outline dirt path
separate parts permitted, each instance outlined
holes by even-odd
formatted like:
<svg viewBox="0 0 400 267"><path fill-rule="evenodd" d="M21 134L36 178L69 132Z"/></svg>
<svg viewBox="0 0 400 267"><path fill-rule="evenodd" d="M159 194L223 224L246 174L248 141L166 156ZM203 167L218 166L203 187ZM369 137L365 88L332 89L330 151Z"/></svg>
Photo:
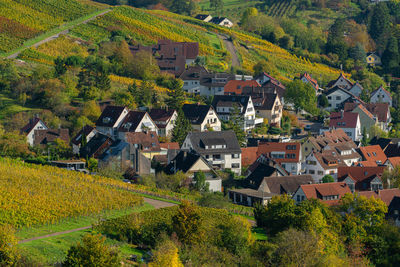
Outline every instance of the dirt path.
<svg viewBox="0 0 400 267"><path fill-rule="evenodd" d="M32 47L37 47L45 43L58 38L62 35L68 34L71 28L82 24L85 24L97 18L98 17L103 15L111 11L111 9L105 11L77 24L73 25L68 29L62 31L45 39L38 42L15 53L6 58L13 59L17 58L20 53L27 48Z"/></svg>
<svg viewBox="0 0 400 267"><path fill-rule="evenodd" d="M220 39L223 40L224 43L227 49L231 55L232 61L232 66L235 67L240 67L240 63L239 59L237 55L237 51L233 43L229 39L226 35L217 34Z"/></svg>
<svg viewBox="0 0 400 267"><path fill-rule="evenodd" d="M31 238L19 241L19 244L41 239L47 238L75 232L85 230L92 228L92 226L84 226L86 227L82 227L74 229L54 233L36 237ZM143 198L145 202L151 205L156 209L157 209L174 206L178 204L152 199L148 198Z"/></svg>

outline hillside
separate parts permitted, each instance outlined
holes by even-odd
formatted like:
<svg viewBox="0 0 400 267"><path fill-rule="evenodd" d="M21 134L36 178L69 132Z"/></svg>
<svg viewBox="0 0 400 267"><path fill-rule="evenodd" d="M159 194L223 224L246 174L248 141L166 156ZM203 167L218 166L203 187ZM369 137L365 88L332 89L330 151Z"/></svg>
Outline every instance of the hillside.
<svg viewBox="0 0 400 267"><path fill-rule="evenodd" d="M23 42L40 34L63 24L74 20L104 8L104 5L89 1L69 0L0 0L0 52L8 52L21 46Z"/></svg>
<svg viewBox="0 0 400 267"><path fill-rule="evenodd" d="M78 47L83 46L87 48L92 44L98 44L103 41L107 41L116 33L121 34L132 43L149 44L156 43L158 39L170 39L176 41L189 41L200 42L200 55L207 57L207 65L209 69L217 71L229 71L231 67L231 56L220 39L221 34L226 35L233 41L243 70L253 72L253 66L261 60L267 60L271 65L271 73L284 80L291 79L306 71L318 78L321 83L326 82L336 77L339 71L322 64L315 64L304 58L300 58L277 46L254 35L236 30L228 29L211 24L202 22L193 18L164 11L146 10L138 9L125 6L116 7L110 12L86 24L82 24L75 27L69 32L70 36L84 40L85 42L68 41L77 47L70 54L78 54L85 53ZM19 58L23 59L50 63L57 56L48 51L47 47L53 43L60 49L64 49L65 44L55 44L62 41L55 40L50 43L39 47L26 50Z"/></svg>
<svg viewBox="0 0 400 267"><path fill-rule="evenodd" d="M142 202L141 198L135 195L130 192L116 189L115 187L125 187L125 183L111 179L96 177L77 172L68 171L54 167L35 165L28 165L13 161L2 159L0 163L0 224L10 224L16 227L21 227L42 224L50 224L58 222L62 219L67 218L97 214L104 211L125 209L137 206Z"/></svg>

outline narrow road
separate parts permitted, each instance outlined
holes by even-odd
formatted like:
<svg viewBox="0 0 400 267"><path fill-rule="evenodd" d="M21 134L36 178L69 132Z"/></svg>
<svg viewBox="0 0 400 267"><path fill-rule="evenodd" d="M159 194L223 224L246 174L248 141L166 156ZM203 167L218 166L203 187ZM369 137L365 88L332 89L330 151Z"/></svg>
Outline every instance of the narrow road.
<svg viewBox="0 0 400 267"><path fill-rule="evenodd" d="M86 227L82 227L65 231L60 232L56 232L54 233L36 237L31 238L19 241L19 244L26 243L32 241L61 235L75 232L85 230L92 228L92 226L84 226ZM145 202L151 205L156 209L157 209L174 206L178 204L152 199L148 198L143 198Z"/></svg>
<svg viewBox="0 0 400 267"><path fill-rule="evenodd" d="M232 66L235 67L240 67L240 63L239 59L237 55L237 51L233 43L229 39L226 35L217 34L220 39L223 40L224 43L227 49L231 55L232 61Z"/></svg>
<svg viewBox="0 0 400 267"><path fill-rule="evenodd" d="M17 58L20 53L27 48L32 47L37 47L45 43L58 38L62 35L68 34L71 28L82 24L85 24L97 18L98 17L103 15L111 11L111 9L109 9L86 20L79 23L75 25L70 25L72 26L68 29L62 31L49 37L34 44L28 47L26 47L20 51L17 52L7 57L9 59L13 59Z"/></svg>

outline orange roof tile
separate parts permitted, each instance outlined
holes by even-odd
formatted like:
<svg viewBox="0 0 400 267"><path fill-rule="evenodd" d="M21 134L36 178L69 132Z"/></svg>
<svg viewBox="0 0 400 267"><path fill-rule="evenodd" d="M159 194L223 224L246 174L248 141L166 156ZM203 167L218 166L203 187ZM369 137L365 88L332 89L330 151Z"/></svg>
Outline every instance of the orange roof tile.
<svg viewBox="0 0 400 267"><path fill-rule="evenodd" d="M400 197L400 189L396 188L392 188L394 189L386 189L374 191L367 191L359 192L360 195L369 198L373 197L377 199L377 198L381 199L388 207L394 197L396 196Z"/></svg>
<svg viewBox="0 0 400 267"><path fill-rule="evenodd" d="M378 145L371 145L373 146L360 147L360 151L365 161L370 161L374 162L378 164L382 164L386 162L387 158L381 147Z"/></svg>
<svg viewBox="0 0 400 267"><path fill-rule="evenodd" d="M345 195L347 193L351 193L350 189L345 182L336 182L334 183L313 184L301 185L300 187L303 191L307 198L308 199L315 198L313 199L318 199L325 203L329 205L337 204L339 200L324 200L320 197L338 195L339 199Z"/></svg>
<svg viewBox="0 0 400 267"><path fill-rule="evenodd" d="M400 166L400 157L391 157L387 159L391 164L393 167Z"/></svg>
<svg viewBox="0 0 400 267"><path fill-rule="evenodd" d="M261 86L257 81L253 80L248 80L242 81L244 80L230 80L224 87L224 93L227 94L232 94L241 95L244 87L261 87Z"/></svg>
<svg viewBox="0 0 400 267"><path fill-rule="evenodd" d="M261 143L258 148L257 157L263 154L270 158L279 163L292 162L299 162L300 160L299 155L300 157L300 150L301 144L296 142L284 143L270 142L266 142L268 143ZM272 151L273 152L284 152L285 156L282 158L275 158L271 156Z"/></svg>
<svg viewBox="0 0 400 267"><path fill-rule="evenodd" d="M248 147L246 148L241 148L242 152L241 158L242 164L244 167L252 165L257 159L258 158L257 155L258 147Z"/></svg>
<svg viewBox="0 0 400 267"><path fill-rule="evenodd" d="M168 142L166 143L160 143L160 147L164 149L174 149L179 150L180 148L179 143L177 142Z"/></svg>

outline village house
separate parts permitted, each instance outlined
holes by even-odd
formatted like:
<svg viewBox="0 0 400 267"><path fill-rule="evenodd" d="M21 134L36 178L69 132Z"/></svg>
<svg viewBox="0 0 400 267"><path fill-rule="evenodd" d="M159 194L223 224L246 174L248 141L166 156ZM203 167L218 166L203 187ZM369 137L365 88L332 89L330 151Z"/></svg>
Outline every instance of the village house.
<svg viewBox="0 0 400 267"><path fill-rule="evenodd" d="M212 18L212 16L208 14L199 14L195 16L196 19L201 20L205 22L209 22Z"/></svg>
<svg viewBox="0 0 400 267"><path fill-rule="evenodd" d="M398 196L394 196L389 206L388 207L388 211L386 217L387 218L393 221L396 226L399 227L400 227L400 197Z"/></svg>
<svg viewBox="0 0 400 267"><path fill-rule="evenodd" d="M241 174L241 149L235 134L233 131L211 131L207 132L192 132L188 134L181 147L181 150L188 151L193 150L204 157L214 167L218 169L229 169L237 174Z"/></svg>
<svg viewBox="0 0 400 267"><path fill-rule="evenodd" d="M135 149L138 149L143 155L151 160L156 155L162 154L161 153L161 147L159 142L157 133L154 131L149 131L145 132L129 132L125 134L123 139L120 139L128 143L133 145Z"/></svg>
<svg viewBox="0 0 400 267"><path fill-rule="evenodd" d="M199 132L211 130L216 131L221 131L221 122L218 117L213 107L208 105L192 104L183 104L182 110L185 116L190 122L194 131L201 131Z"/></svg>
<svg viewBox="0 0 400 267"><path fill-rule="evenodd" d="M159 130L158 128L147 112L143 111L129 111L127 115L125 117L120 124L118 128L118 138L120 139L124 139L125 134L129 132L146 132L150 131L154 132L158 132Z"/></svg>
<svg viewBox="0 0 400 267"><path fill-rule="evenodd" d="M325 175L331 175L336 181L338 169L339 166L347 166L344 162L339 160L335 151L333 150L326 150L321 152L312 151L306 158L304 165L304 173L311 175L315 183L322 183L322 180Z"/></svg>
<svg viewBox="0 0 400 267"><path fill-rule="evenodd" d="M167 109L151 109L148 113L151 119L156 125L158 129L158 135L161 137L171 137L173 128L174 128L175 122L178 116L178 115L176 111L177 110L165 108Z"/></svg>
<svg viewBox="0 0 400 267"><path fill-rule="evenodd" d="M357 193L361 196L364 196L368 198L374 197L375 199L379 199L383 201L386 205L386 206L390 206L390 205L392 201L395 197L400 197L400 189L398 188L394 188L390 189L383 189L372 191L362 191Z"/></svg>
<svg viewBox="0 0 400 267"><path fill-rule="evenodd" d="M370 140L370 144L373 145L379 145L382 149L387 157L389 158L396 157L400 156L400 138L379 138L375 137Z"/></svg>
<svg viewBox="0 0 400 267"><path fill-rule="evenodd" d="M384 164L387 160L387 158L383 151L379 145L369 145L371 146L360 147L359 149L360 153L362 156L362 160L365 161L372 162L376 164L376 166L379 166L384 165Z"/></svg>
<svg viewBox="0 0 400 267"><path fill-rule="evenodd" d="M228 19L229 18L223 17L214 17L208 22L213 23L217 25L222 26L229 28L233 27L233 22Z"/></svg>
<svg viewBox="0 0 400 267"><path fill-rule="evenodd" d="M344 111L353 112L359 113L362 130L365 126L366 130L367 130L374 125L376 125L384 131L389 131L389 124L391 121L391 116L389 106L389 104L385 103L366 103L362 104L358 103L345 103L344 107ZM365 111L366 110L371 113L369 114ZM367 114L362 116L361 114ZM372 119L375 121L372 123Z"/></svg>
<svg viewBox="0 0 400 267"><path fill-rule="evenodd" d="M268 93L261 95L254 95L252 96L254 107L256 111L256 116L267 119L270 126L280 127L283 113L283 105L280 99L277 94L273 93Z"/></svg>
<svg viewBox="0 0 400 267"><path fill-rule="evenodd" d="M314 89L317 96L323 92L323 89L319 87L317 80L312 78L311 75L306 72L300 76L300 80L305 83L308 84L310 84Z"/></svg>
<svg viewBox="0 0 400 267"><path fill-rule="evenodd" d="M379 189L383 189L383 184L381 179L385 166L370 167L353 166L349 167L338 167L338 181L344 182L348 185L352 192L357 191L374 191Z"/></svg>
<svg viewBox="0 0 400 267"><path fill-rule="evenodd" d="M126 107L120 106L116 106L108 105L110 106L106 106L99 118L96 122L96 128L99 132L103 134L111 137L115 140L118 136L118 129L122 123L124 118L125 118L129 111Z"/></svg>
<svg viewBox="0 0 400 267"><path fill-rule="evenodd" d="M192 64L198 56L199 52L199 44L196 42L174 42L170 40L158 40L157 44L150 46L146 46L138 45L130 47L131 52L135 54L141 51L147 51L151 53L155 58L161 71L170 73L178 77L185 71L186 65Z"/></svg>
<svg viewBox="0 0 400 267"><path fill-rule="evenodd" d="M277 94L280 99L281 103L284 104L284 97L286 90L286 88L281 82L274 78L270 75L264 72L253 78L262 86L259 88L250 88L246 87L243 91L243 94L250 94L246 91L251 90L251 93L256 93L260 94L267 93L272 93Z"/></svg>
<svg viewBox="0 0 400 267"><path fill-rule="evenodd" d="M235 75L227 73L201 73L200 78L200 95L205 96L224 95L224 88L227 83L231 80L235 79Z"/></svg>
<svg viewBox="0 0 400 267"><path fill-rule="evenodd" d="M89 125L85 125L75 136L71 141L73 153L76 155L77 155L80 153L80 149L82 145L83 142L84 144L90 141L90 140L98 131L93 127Z"/></svg>
<svg viewBox="0 0 400 267"><path fill-rule="evenodd" d="M332 183L316 184L300 185L295 193L292 198L298 203L305 200L312 199L316 199L330 206L337 205L342 197L346 194L351 192L350 188L348 187L346 183L342 182L336 182Z"/></svg>
<svg viewBox="0 0 400 267"><path fill-rule="evenodd" d="M391 108L392 104L392 97L390 92L385 89L381 86L378 89L374 90L371 94L370 102L373 103L388 103Z"/></svg>
<svg viewBox="0 0 400 267"><path fill-rule="evenodd" d="M384 165L387 166L388 170L391 171L395 168L399 166L400 166L400 156L396 157L393 157L387 158L386 163L385 161Z"/></svg>
<svg viewBox="0 0 400 267"><path fill-rule="evenodd" d="M70 141L69 130L67 129L37 129L39 130L34 130L33 139L33 146L44 146L48 144L54 143L57 140L62 140L66 144L68 145Z"/></svg>
<svg viewBox="0 0 400 267"><path fill-rule="evenodd" d="M343 88L347 90L349 90L353 87L353 83L347 78L345 76L343 73L340 73L339 77L335 80L333 80L329 82L327 87L330 88L338 87Z"/></svg>
<svg viewBox="0 0 400 267"><path fill-rule="evenodd" d="M320 135L315 137L311 136L302 144L302 152L303 160L313 151L317 152L321 152L326 149L329 149L338 145L346 145L353 149L357 148L357 146L350 137L348 137L346 133L341 129L333 129L324 132Z"/></svg>
<svg viewBox="0 0 400 267"><path fill-rule="evenodd" d="M168 165L165 169L166 174L174 174L179 171L180 171L187 175L191 183L194 183L193 179L196 173L199 172L205 173L206 181L211 192L222 192L222 179L219 177L210 164L204 157L194 151L180 151L172 161Z"/></svg>
<svg viewBox="0 0 400 267"><path fill-rule="evenodd" d="M372 52L368 53L367 53L366 57L366 61L369 66L377 66L382 65L381 59L376 53Z"/></svg>
<svg viewBox="0 0 400 267"><path fill-rule="evenodd" d="M283 143L269 142L267 143L261 143L258 147L257 155L260 157L262 155L278 163L291 175L297 175L301 173L301 143Z"/></svg>
<svg viewBox="0 0 400 267"><path fill-rule="evenodd" d="M90 158L92 157L97 159L112 145L114 141L111 137L100 132L97 132L89 141L87 144L80 148L80 157L85 158Z"/></svg>
<svg viewBox="0 0 400 267"><path fill-rule="evenodd" d="M243 130L248 131L254 128L258 124L264 123L262 118L256 118L256 115L251 96L235 95L230 96L224 95L216 95L213 100L212 105L216 111L219 118L223 121L229 121L236 107L238 109L239 113L243 118Z"/></svg>
<svg viewBox="0 0 400 267"><path fill-rule="evenodd" d="M25 134L29 145L32 146L34 145L34 141L35 137L34 134L35 130L47 130L48 128L46 125L40 118L36 117L29 120L28 124L27 124L20 130L21 134Z"/></svg>
<svg viewBox="0 0 400 267"><path fill-rule="evenodd" d="M190 66L181 74L179 78L184 82L183 87L184 90L188 93L194 94L196 95L200 95L205 92L208 88L200 84L200 82L202 74L207 74L209 73L205 67L196 65L194 66Z"/></svg>
<svg viewBox="0 0 400 267"><path fill-rule="evenodd" d="M342 112L334 112L330 114L329 130L330 129L339 129L337 128L343 129L344 132L354 141L360 141L362 137L362 132L359 114L358 113L346 112L340 111Z"/></svg>
<svg viewBox="0 0 400 267"><path fill-rule="evenodd" d="M312 182L312 178L307 175L293 175L289 176L276 176L264 177L261 182L257 184L259 186L253 185L249 188L239 189L230 189L228 193L229 198L231 199L233 203L248 206L252 206L256 203L262 203L265 205L273 196L280 195L284 194L291 195L295 192L300 185L304 184L308 184Z"/></svg>
<svg viewBox="0 0 400 267"><path fill-rule="evenodd" d="M337 86L334 87L325 92L328 102L328 107L324 109L329 111L336 110L343 108L344 104L347 102L352 102L365 104L362 100L352 93L344 88Z"/></svg>
<svg viewBox="0 0 400 267"><path fill-rule="evenodd" d="M247 87L253 88L257 87L261 87L261 85L255 80L229 80L224 87L224 94L227 95L242 95L243 93L243 89Z"/></svg>
<svg viewBox="0 0 400 267"><path fill-rule="evenodd" d="M356 113L359 115L361 130L362 128L362 133L365 132L365 133L369 132L370 128L377 124L377 118L363 105L359 103L345 103L344 108L344 112L349 112Z"/></svg>

